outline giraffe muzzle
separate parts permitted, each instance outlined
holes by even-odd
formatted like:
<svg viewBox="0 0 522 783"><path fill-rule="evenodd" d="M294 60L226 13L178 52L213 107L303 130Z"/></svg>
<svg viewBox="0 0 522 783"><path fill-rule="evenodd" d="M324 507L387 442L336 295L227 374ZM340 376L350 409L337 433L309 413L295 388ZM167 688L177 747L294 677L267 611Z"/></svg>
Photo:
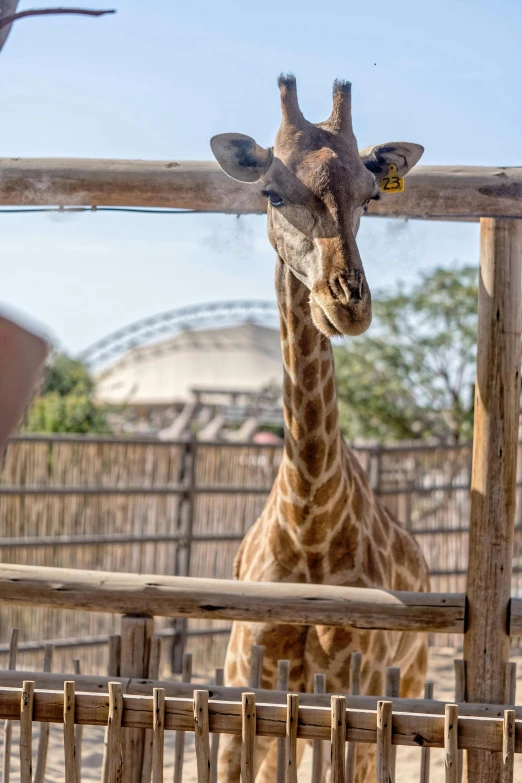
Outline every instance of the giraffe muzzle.
<svg viewBox="0 0 522 783"><path fill-rule="evenodd" d="M315 295L312 291L310 298L311 315L315 326L327 337L347 335L355 336L363 333L369 328L372 318L371 302L359 300L343 304L329 297L327 298Z"/></svg>
<svg viewBox="0 0 522 783"><path fill-rule="evenodd" d="M344 274L337 275L326 281L317 282L312 288L310 302L312 318L317 328L328 337L346 335L359 335L366 331L370 325L372 318L372 310L370 290L362 273L357 273L352 275Z"/></svg>

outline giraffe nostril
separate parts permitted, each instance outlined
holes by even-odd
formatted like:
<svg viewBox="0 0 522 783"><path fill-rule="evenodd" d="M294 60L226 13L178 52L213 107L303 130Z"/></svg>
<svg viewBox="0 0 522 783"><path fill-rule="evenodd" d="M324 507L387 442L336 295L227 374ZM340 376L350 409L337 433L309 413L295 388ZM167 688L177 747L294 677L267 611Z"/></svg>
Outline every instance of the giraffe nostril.
<svg viewBox="0 0 522 783"><path fill-rule="evenodd" d="M341 274L330 283L330 290L333 296L338 299L344 304L362 301L365 296L365 285L364 278L358 274L347 276Z"/></svg>
<svg viewBox="0 0 522 783"><path fill-rule="evenodd" d="M360 284L354 285L353 284L348 286L349 292L349 297L350 301L362 301L364 294L364 283L361 279Z"/></svg>

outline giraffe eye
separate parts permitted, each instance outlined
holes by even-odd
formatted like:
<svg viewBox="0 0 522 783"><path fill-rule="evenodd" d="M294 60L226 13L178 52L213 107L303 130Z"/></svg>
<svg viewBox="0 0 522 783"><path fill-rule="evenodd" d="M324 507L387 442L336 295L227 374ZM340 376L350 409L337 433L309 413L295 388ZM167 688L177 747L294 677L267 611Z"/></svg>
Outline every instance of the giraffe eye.
<svg viewBox="0 0 522 783"><path fill-rule="evenodd" d="M268 198L271 205L275 207L279 207L284 205L284 201L276 192L272 191L263 191L263 195Z"/></svg>

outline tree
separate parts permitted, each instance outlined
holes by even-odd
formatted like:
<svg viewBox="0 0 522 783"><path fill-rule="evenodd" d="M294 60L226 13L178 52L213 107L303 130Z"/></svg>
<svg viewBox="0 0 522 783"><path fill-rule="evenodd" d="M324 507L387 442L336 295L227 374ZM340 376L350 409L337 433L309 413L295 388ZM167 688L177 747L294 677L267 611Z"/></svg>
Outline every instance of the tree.
<svg viewBox="0 0 522 783"><path fill-rule="evenodd" d="M477 267L465 266L451 269L440 267L431 272L420 274L420 280L407 291L401 283L391 294L382 294L374 299L374 321L368 333L358 338L350 338L344 346L335 348L341 429L348 439L362 438L382 441L435 438L447 442L461 442L471 438L473 425L473 389L475 366L477 323Z"/></svg>
<svg viewBox="0 0 522 783"><path fill-rule="evenodd" d="M105 414L94 402L94 384L85 365L81 362L61 353L55 353L47 367L40 393L35 399L27 414L24 430L30 432L109 433L110 431Z"/></svg>

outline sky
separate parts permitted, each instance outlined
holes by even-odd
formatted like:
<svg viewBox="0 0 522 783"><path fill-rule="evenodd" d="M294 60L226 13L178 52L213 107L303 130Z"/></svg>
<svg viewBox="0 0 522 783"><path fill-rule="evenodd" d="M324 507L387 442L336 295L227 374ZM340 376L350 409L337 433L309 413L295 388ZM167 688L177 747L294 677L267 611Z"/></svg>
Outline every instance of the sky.
<svg viewBox="0 0 522 783"><path fill-rule="evenodd" d="M518 0L427 0L314 3L304 0L252 2L145 2L87 0L85 7L118 9L116 14L95 19L83 17L38 17L17 22L0 55L0 154L9 157L73 157L210 160L209 138L218 132L235 131L249 134L265 147L272 143L280 120L277 74L290 71L296 74L301 108L309 120L319 122L331 113L331 84L336 77L352 80L354 128L360 147L396 139L424 144L423 164L522 165L522 122L521 79L522 3ZM0 209L0 305L36 320L63 349L75 354L103 336L139 318L181 306L225 299L273 299L274 255L266 237L265 216L114 214L13 214ZM440 265L478 263L479 231L477 224L364 218L357 238L371 289L376 291L414 282L419 272ZM21 0L18 10L49 6L48 2Z"/></svg>

